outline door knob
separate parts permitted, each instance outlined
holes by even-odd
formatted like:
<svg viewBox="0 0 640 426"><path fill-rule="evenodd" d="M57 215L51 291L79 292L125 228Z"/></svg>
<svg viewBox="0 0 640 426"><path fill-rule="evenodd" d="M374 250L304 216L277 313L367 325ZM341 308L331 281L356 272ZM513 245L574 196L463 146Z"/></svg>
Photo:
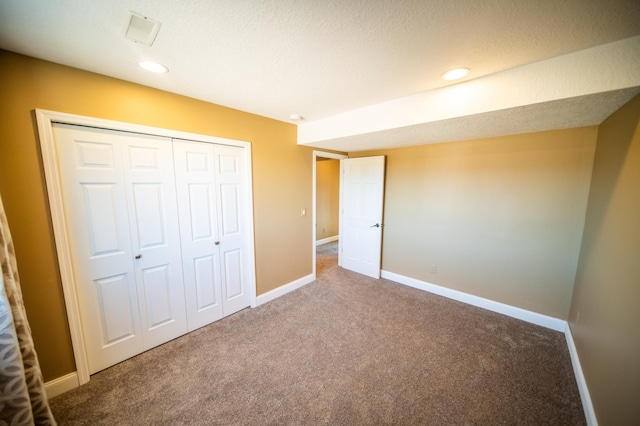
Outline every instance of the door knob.
<svg viewBox="0 0 640 426"><path fill-rule="evenodd" d="M215 244L215 245L219 245L220 243L220 241L216 241Z"/></svg>
<svg viewBox="0 0 640 426"><path fill-rule="evenodd" d="M141 259L142 258L142 254L139 254L135 256L135 259Z"/></svg>
<svg viewBox="0 0 640 426"><path fill-rule="evenodd" d="M371 227L373 227L380 228L382 225L378 223L375 224L370 226Z"/></svg>

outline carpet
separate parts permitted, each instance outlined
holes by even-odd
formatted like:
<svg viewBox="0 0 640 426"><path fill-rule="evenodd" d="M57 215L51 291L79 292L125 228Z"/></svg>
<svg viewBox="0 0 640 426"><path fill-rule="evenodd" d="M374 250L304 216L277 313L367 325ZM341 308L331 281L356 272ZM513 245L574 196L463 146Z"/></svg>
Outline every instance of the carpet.
<svg viewBox="0 0 640 426"><path fill-rule="evenodd" d="M61 425L205 424L209 425L308 424L352 425L356 424L497 425L586 425L564 334L382 279L374 280L336 266L337 242L318 247L317 281L254 309L247 309L95 374L87 384L50 400L53 415Z"/></svg>

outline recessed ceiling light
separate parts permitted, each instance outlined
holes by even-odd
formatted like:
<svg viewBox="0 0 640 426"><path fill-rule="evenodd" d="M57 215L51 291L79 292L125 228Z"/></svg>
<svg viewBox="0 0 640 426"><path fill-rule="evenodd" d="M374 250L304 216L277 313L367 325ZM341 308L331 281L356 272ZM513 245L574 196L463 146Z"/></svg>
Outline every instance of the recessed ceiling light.
<svg viewBox="0 0 640 426"><path fill-rule="evenodd" d="M166 73L169 71L167 67L163 65L156 62L150 61L142 61L138 63L140 67L148 71L156 73Z"/></svg>
<svg viewBox="0 0 640 426"><path fill-rule="evenodd" d="M450 81L455 80L462 78L467 75L470 71L470 69L466 68L458 68L447 72L447 73L443 74L442 78L443 78Z"/></svg>
<svg viewBox="0 0 640 426"><path fill-rule="evenodd" d="M290 120L295 122L304 120L304 117L300 116L302 115L295 114L291 114L290 116Z"/></svg>

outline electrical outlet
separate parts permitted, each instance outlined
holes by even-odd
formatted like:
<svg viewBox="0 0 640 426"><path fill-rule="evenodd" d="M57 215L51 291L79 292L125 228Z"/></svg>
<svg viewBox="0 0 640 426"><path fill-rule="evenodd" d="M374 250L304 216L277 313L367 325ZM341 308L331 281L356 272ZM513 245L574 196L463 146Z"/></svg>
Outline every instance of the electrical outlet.
<svg viewBox="0 0 640 426"><path fill-rule="evenodd" d="M437 265L431 265L430 273L433 274L437 274Z"/></svg>
<svg viewBox="0 0 640 426"><path fill-rule="evenodd" d="M578 325L580 320L580 310L577 310L576 319L576 325Z"/></svg>

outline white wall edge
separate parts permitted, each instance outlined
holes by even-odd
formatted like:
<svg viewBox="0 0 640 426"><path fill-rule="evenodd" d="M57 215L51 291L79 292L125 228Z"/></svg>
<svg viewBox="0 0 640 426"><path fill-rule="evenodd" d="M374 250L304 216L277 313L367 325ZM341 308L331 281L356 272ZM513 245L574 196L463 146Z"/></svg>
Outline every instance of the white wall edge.
<svg viewBox="0 0 640 426"><path fill-rule="evenodd" d="M577 383L586 419L589 426L597 426L598 424L591 398L579 359L576 346L572 336L571 330L568 322L565 329L565 336L571 359L573 368Z"/></svg>
<svg viewBox="0 0 640 426"><path fill-rule="evenodd" d="M297 289L314 281L314 277L313 274L308 274L310 275L305 276L261 295L257 296L257 306L259 306L275 299Z"/></svg>
<svg viewBox="0 0 640 426"><path fill-rule="evenodd" d="M317 246L340 240L339 239L339 235L337 235L329 237L319 240L316 241L315 244Z"/></svg>
<svg viewBox="0 0 640 426"><path fill-rule="evenodd" d="M48 399L54 398L55 397L80 386L77 372L73 372L55 379L45 383L44 385L46 394Z"/></svg>
<svg viewBox="0 0 640 426"><path fill-rule="evenodd" d="M566 321L520 308L487 299L437 285L391 272L382 270L380 277L405 285L452 299L518 319L547 328L564 333L566 328Z"/></svg>

